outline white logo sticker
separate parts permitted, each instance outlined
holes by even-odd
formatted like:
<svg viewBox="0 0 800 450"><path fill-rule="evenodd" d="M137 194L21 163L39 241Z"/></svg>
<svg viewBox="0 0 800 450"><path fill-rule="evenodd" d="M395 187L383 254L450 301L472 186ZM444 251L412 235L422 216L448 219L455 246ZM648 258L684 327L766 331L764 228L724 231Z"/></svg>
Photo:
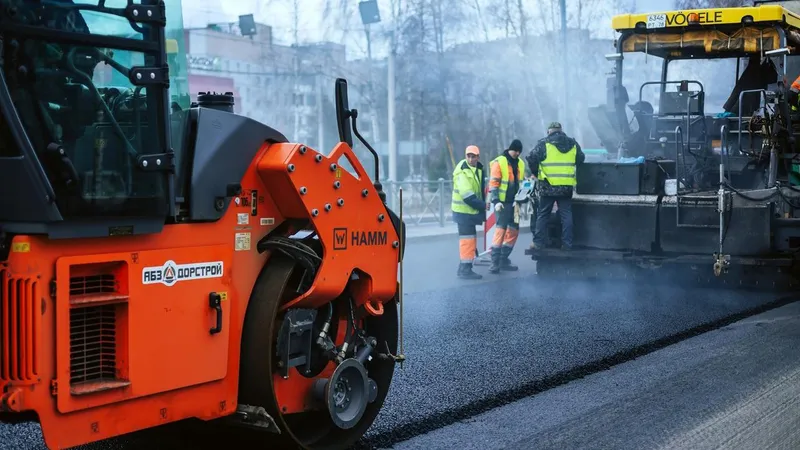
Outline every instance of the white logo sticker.
<svg viewBox="0 0 800 450"><path fill-rule="evenodd" d="M142 276L142 284L155 284L160 283L168 286L172 286L181 281L214 278L221 278L223 275L223 262L221 261L184 264L177 264L173 261L167 261L163 266L157 267L147 267L143 269Z"/></svg>

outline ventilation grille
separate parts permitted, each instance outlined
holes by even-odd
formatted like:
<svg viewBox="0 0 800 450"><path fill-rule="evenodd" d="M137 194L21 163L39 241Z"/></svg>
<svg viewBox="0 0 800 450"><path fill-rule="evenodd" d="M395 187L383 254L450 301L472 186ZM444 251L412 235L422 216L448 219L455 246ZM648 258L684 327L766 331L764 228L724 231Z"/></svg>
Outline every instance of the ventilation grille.
<svg viewBox="0 0 800 450"><path fill-rule="evenodd" d="M82 296L96 294L106 294L115 293L117 289L116 280L114 274L96 274L98 275L76 276L70 277L70 296Z"/></svg>
<svg viewBox="0 0 800 450"><path fill-rule="evenodd" d="M37 382L39 373L37 339L40 328L41 313L37 307L38 289L38 282L28 277L18 277L10 275L7 269L0 267L0 380L18 382Z"/></svg>
<svg viewBox="0 0 800 450"><path fill-rule="evenodd" d="M71 308L70 313L70 381L71 385L86 383L98 383L110 381L116 381L117 370L116 365L116 313L117 305L111 304L76 308Z"/></svg>
<svg viewBox="0 0 800 450"><path fill-rule="evenodd" d="M123 301L127 301L128 297L122 286L120 286L118 274L112 271L112 273L105 272L75 275L70 276L69 294L70 304L74 306L84 306Z"/></svg>

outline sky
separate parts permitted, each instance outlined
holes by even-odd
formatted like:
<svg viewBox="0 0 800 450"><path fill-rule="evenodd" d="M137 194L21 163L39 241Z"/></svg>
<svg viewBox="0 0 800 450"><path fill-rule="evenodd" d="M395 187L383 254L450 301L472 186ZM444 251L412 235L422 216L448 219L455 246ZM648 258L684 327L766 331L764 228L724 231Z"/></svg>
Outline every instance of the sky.
<svg viewBox="0 0 800 450"><path fill-rule="evenodd" d="M329 0L332 4L341 1L349 1L354 12L348 22L324 21L323 6L326 0L183 0L184 27L205 27L208 22L236 22L239 15L253 13L256 21L272 26L274 39L277 44L290 45L293 41L293 3L297 1L300 12L298 23L298 40L302 43L319 42L327 39L341 43L343 34L349 32L348 38L343 42L348 48L348 59L366 57L364 33L357 10L359 0ZM637 12L671 9L675 0L632 0ZM387 21L390 17L390 0L378 0L382 20ZM610 22L598 23L594 31L608 33ZM373 50L377 58L386 49L377 44ZM578 3L573 0L566 0L568 10Z"/></svg>

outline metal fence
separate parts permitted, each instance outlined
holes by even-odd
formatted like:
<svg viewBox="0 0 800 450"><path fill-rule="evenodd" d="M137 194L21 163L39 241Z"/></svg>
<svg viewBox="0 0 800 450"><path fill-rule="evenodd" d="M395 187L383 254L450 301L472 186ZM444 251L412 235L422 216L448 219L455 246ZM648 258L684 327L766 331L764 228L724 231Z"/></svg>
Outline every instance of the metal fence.
<svg viewBox="0 0 800 450"><path fill-rule="evenodd" d="M452 222L452 215L450 207L453 186L452 180L440 179L436 181L429 181L415 180L398 182L388 181L383 184L389 206L394 212L399 212L399 197L400 187L403 191L403 212L404 220L407 225L419 225L438 224L443 227L447 224Z"/></svg>
<svg viewBox="0 0 800 450"><path fill-rule="evenodd" d="M451 201L453 185L452 180L440 179L436 181L429 181L415 180L398 182L390 181L382 182L383 188L387 196L387 202L393 211L399 212L399 197L400 187L403 191L403 218L407 226L420 225L433 225L438 224L441 228L452 223ZM527 224L531 213L531 206L529 202L522 205L521 214L521 222Z"/></svg>

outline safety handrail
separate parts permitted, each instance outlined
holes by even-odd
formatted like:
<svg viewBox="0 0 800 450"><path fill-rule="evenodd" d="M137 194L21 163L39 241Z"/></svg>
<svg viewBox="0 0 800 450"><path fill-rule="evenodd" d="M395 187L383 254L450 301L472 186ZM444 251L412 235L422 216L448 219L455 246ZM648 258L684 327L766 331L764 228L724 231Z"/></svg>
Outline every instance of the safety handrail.
<svg viewBox="0 0 800 450"><path fill-rule="evenodd" d="M680 212L681 198L680 194L681 178L680 172L681 162L679 156L684 152L681 152L681 144L683 144L683 134L681 126L679 125L675 127L676 145L675 171L676 175L676 202L675 206L676 210L676 228L715 228L715 225L692 224L686 223L681 223L680 218Z"/></svg>
<svg viewBox="0 0 800 450"><path fill-rule="evenodd" d="M729 125L725 124L720 127L721 142L720 155L721 160L725 158L728 173L727 178L727 183L732 183L730 163L730 151L728 148L728 126Z"/></svg>
<svg viewBox="0 0 800 450"><path fill-rule="evenodd" d="M681 149L682 144L683 146L683 134L682 129L679 124L675 129L675 160L676 168L675 166L676 188L676 198L679 198L680 194L680 181L681 183L680 169L681 165L680 156L682 154Z"/></svg>
<svg viewBox="0 0 800 450"><path fill-rule="evenodd" d="M762 94L761 97L763 98L765 105L767 101L766 89L754 89L752 90L744 90L740 92L738 100L738 136L738 148L741 153L742 146L742 109L743 111L742 101L744 94L749 93L753 93L758 92Z"/></svg>
<svg viewBox="0 0 800 450"><path fill-rule="evenodd" d="M703 84L699 81L695 80L682 80L678 81L649 81L642 84L639 91L639 102L642 101L643 90L646 85L660 85L664 86L672 84L683 84L684 82L687 84L695 84L700 87L700 91L690 95L687 99L686 117L687 129L687 146L691 145L691 138L690 136L692 123L691 120L692 116L697 116L697 114L692 114L691 105L691 101L699 96L700 94L705 92ZM661 111L657 114L650 114L654 118L662 115ZM651 129L651 137L655 130ZM699 116L703 116L703 114L699 114ZM705 128L705 122L703 122L704 126Z"/></svg>
<svg viewBox="0 0 800 450"><path fill-rule="evenodd" d="M687 125L686 151L688 151L691 144L691 129L692 125L691 118L692 117L691 110L691 100L697 97L704 91L700 91L700 92L690 95L687 99L686 121ZM703 121L703 131L707 136L707 130L705 121Z"/></svg>
<svg viewBox="0 0 800 450"><path fill-rule="evenodd" d="M639 101L642 101L642 96L643 88L647 85L663 85L665 86L669 84L681 84L685 81L688 84L696 84L700 86L700 92L704 92L704 87L702 83L696 80L682 80L680 81L649 81L644 83L640 86L639 97Z"/></svg>

